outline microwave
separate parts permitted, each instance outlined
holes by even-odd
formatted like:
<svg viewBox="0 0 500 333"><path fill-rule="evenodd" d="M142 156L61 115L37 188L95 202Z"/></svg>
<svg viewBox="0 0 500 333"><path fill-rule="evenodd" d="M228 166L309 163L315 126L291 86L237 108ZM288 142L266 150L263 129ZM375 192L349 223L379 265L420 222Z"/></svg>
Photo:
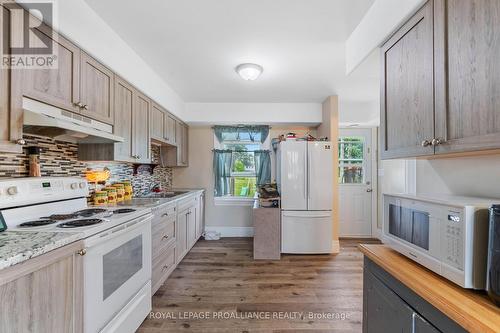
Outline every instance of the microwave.
<svg viewBox="0 0 500 333"><path fill-rule="evenodd" d="M384 194L383 203L383 233L382 240L385 244L409 258L438 274L464 288L484 290L486 286L487 254L488 248L489 207L493 204L500 202L500 200L479 198L438 195L432 195Z"/></svg>

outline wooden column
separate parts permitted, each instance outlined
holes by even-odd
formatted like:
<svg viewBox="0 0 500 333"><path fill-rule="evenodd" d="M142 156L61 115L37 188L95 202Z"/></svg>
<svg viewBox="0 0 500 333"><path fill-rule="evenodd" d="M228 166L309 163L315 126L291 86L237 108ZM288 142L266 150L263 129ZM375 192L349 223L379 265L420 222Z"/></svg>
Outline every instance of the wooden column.
<svg viewBox="0 0 500 333"><path fill-rule="evenodd" d="M339 132L338 103L338 96L330 96L322 103L322 124L319 126L317 131L318 137L328 137L328 140L332 142L333 166L332 172L334 173L332 188L332 196L333 200L332 207L332 221L333 225L332 240L332 253L338 253L340 249L339 240L339 196L338 173L338 167L339 163L338 158L338 146L337 144Z"/></svg>

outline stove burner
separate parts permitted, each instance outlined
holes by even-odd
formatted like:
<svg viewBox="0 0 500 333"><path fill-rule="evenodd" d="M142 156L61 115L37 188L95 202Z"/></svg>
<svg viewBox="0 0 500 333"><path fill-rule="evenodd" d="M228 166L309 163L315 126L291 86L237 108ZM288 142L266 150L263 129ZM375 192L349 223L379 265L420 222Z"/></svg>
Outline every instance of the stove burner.
<svg viewBox="0 0 500 333"><path fill-rule="evenodd" d="M74 218L76 218L78 215L74 213L73 214L69 213L70 214L54 214L47 217L45 219L55 220L57 221L66 220Z"/></svg>
<svg viewBox="0 0 500 333"><path fill-rule="evenodd" d="M57 225L57 227L62 228L72 228L88 226L101 223L105 221L101 219L82 219L80 220L76 220L63 223Z"/></svg>
<svg viewBox="0 0 500 333"><path fill-rule="evenodd" d="M86 217L90 217L96 214L104 213L107 212L107 209L99 208L89 208L91 209L86 209L75 212L74 215L79 216Z"/></svg>
<svg viewBox="0 0 500 333"><path fill-rule="evenodd" d="M19 227L35 227L47 225L52 224L57 222L56 220L46 219L42 220L40 220L25 222L19 225Z"/></svg>
<svg viewBox="0 0 500 333"><path fill-rule="evenodd" d="M113 214L120 214L127 213L131 213L136 211L136 209L126 208L120 208L122 209L117 209L113 211Z"/></svg>

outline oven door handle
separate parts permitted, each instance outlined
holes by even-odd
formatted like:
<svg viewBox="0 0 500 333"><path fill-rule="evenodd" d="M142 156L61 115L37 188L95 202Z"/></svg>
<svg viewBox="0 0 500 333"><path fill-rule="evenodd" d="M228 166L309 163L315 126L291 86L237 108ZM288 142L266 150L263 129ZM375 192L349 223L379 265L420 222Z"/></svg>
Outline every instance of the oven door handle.
<svg viewBox="0 0 500 333"><path fill-rule="evenodd" d="M151 213L142 217L132 221L124 223L123 224L113 228L95 236L91 237L85 241L85 247L91 247L101 243L105 242L110 239L117 237L122 234L143 226L143 223L152 220L153 216Z"/></svg>

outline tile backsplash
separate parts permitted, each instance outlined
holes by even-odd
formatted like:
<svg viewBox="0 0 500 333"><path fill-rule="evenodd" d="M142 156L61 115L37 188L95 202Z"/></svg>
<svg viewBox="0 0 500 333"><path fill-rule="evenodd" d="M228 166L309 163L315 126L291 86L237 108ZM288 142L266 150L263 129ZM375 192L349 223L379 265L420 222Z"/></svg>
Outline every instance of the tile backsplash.
<svg viewBox="0 0 500 333"><path fill-rule="evenodd" d="M151 171L151 166L144 165L139 167L135 176L133 164L116 162L84 162L78 161L78 145L66 142L59 141L44 137L25 135L24 138L27 142L27 147L32 146L37 146L41 148L40 161L42 176L48 177L67 176L83 176L84 172L87 168L96 169L102 169L106 167L110 169L112 174L110 182L127 180L131 180L136 194L148 192L154 185L160 185L162 189L166 189L171 188L172 180L172 168L157 166ZM0 178L23 177L27 177L29 168L27 150L25 149L23 154L10 154L4 153L0 154ZM152 162L159 161L160 150L158 146L152 146Z"/></svg>

